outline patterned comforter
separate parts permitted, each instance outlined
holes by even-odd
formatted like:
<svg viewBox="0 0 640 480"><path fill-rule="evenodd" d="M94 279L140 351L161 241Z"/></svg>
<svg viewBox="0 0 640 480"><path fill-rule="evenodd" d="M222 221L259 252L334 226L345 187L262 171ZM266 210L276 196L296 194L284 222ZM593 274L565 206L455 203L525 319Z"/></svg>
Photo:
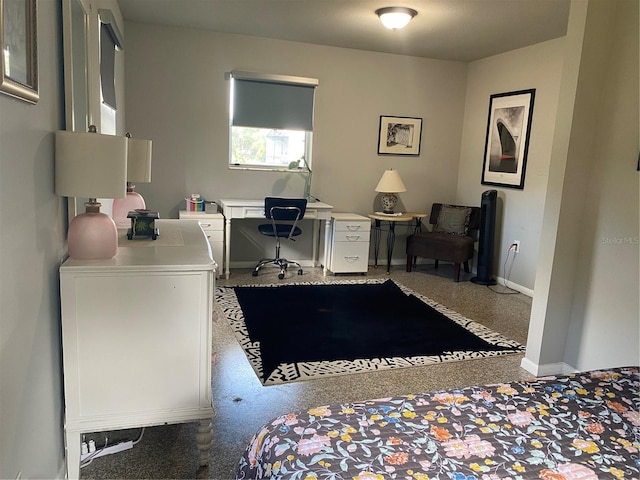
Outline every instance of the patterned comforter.
<svg viewBox="0 0 640 480"><path fill-rule="evenodd" d="M236 479L274 478L310 480L453 479L457 480L486 479L638 479L640 475L640 383L638 366L542 378L533 381L491 385L320 407L278 417L260 429L253 437L238 465Z"/></svg>

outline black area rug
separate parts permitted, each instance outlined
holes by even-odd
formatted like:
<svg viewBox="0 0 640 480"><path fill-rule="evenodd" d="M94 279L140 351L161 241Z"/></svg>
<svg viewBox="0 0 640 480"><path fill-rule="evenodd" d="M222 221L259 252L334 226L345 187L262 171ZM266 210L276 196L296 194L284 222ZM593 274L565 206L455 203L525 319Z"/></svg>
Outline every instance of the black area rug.
<svg viewBox="0 0 640 480"><path fill-rule="evenodd" d="M391 280L375 280L332 283L310 283L220 287L216 291L216 303L222 309L259 378L264 385L335 375L442 362L524 352L523 346L426 298Z"/></svg>

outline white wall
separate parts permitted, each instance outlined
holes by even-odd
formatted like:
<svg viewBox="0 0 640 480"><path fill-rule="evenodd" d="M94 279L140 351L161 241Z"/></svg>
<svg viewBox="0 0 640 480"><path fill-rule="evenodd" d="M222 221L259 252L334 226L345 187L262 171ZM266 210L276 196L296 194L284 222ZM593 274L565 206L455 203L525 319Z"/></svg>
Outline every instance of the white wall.
<svg viewBox="0 0 640 480"><path fill-rule="evenodd" d="M434 201L455 201L467 69L466 64L217 33L198 30L127 23L126 79L127 129L139 136L153 140L152 184L138 185L137 190L145 197L148 207L159 211L161 217L177 217L179 209L184 209L184 196L199 192L205 199L234 198L261 198L268 194L302 195L304 183L302 176L293 174L228 170L228 85L224 73L235 69L318 78L314 133L312 194L333 205L335 210L367 214L377 208L375 187L385 168L394 168L400 172L408 191L401 194L401 209L425 212ZM420 157L377 156L379 115L423 117L422 149ZM272 253L272 242L261 239L253 222L238 222L233 231L232 263L244 260L251 262ZM400 234L393 254L399 263L405 264L404 240Z"/></svg>
<svg viewBox="0 0 640 480"><path fill-rule="evenodd" d="M0 478L14 479L20 471L23 478L63 478L63 405L59 315L58 266L65 252L66 202L54 194L54 131L64 126L62 94L62 74L60 2L45 1L38 4L39 100L35 106L0 93L0 429Z"/></svg>
<svg viewBox="0 0 640 480"><path fill-rule="evenodd" d="M564 37L473 62L469 66L457 193L457 200L463 204L478 204L483 191L494 189L498 191L498 201L495 238L494 275L504 278L510 273L511 285L532 293L535 279L535 267L538 255L543 209L548 177L556 111L564 53ZM532 88L536 88L524 189L513 189L481 184L490 95ZM520 253L515 256L510 253L505 274L504 267L508 248L513 240L520 240Z"/></svg>
<svg viewBox="0 0 640 480"><path fill-rule="evenodd" d="M567 36L567 47L551 159L549 185L547 192L526 356L522 366L534 373L552 373L564 369L602 368L640 363L638 288L638 218L639 214L637 158L638 152L638 3L634 0L592 0L588 2L576 1L572 3Z"/></svg>

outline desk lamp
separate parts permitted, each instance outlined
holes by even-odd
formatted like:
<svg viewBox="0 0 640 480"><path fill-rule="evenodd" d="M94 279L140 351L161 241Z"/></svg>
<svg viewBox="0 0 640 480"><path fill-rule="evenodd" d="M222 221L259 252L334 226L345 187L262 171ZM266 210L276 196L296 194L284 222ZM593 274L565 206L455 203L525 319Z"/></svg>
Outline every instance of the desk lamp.
<svg viewBox="0 0 640 480"><path fill-rule="evenodd" d="M382 192L381 198L383 210L383 213L388 214L393 214L398 201L397 193L406 191L406 188L397 170L389 169L384 172L384 173L375 189L376 192Z"/></svg>
<svg viewBox="0 0 640 480"><path fill-rule="evenodd" d="M150 140L137 139L132 138L130 133L127 133L127 171L126 194L125 198L118 198L114 200L112 209L114 220L118 228L128 228L130 225L129 212L141 209L146 209L146 204L144 199L139 193L135 192L135 184L132 182L151 183L151 177L152 143Z"/></svg>
<svg viewBox="0 0 640 480"><path fill-rule="evenodd" d="M76 216L70 223L68 233L68 249L70 258L87 260L112 258L117 252L118 241L117 228L111 217L100 212L100 204L96 198L115 198L124 197L126 193L127 151L127 138L119 136L96 134L96 127L91 125L88 133L65 131L57 131L55 135L55 193L61 196L89 198L85 204L86 212Z"/></svg>

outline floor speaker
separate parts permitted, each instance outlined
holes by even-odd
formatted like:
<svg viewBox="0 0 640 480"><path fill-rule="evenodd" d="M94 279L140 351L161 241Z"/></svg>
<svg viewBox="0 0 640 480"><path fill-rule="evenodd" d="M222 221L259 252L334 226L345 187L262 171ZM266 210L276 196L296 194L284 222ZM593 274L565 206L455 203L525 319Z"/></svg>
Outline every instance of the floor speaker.
<svg viewBox="0 0 640 480"><path fill-rule="evenodd" d="M496 281L493 278L492 272L494 255L495 223L496 218L497 190L489 190L482 193L481 204L481 217L479 233L478 262L477 260L477 275L469 280L473 283L484 285L495 285Z"/></svg>

